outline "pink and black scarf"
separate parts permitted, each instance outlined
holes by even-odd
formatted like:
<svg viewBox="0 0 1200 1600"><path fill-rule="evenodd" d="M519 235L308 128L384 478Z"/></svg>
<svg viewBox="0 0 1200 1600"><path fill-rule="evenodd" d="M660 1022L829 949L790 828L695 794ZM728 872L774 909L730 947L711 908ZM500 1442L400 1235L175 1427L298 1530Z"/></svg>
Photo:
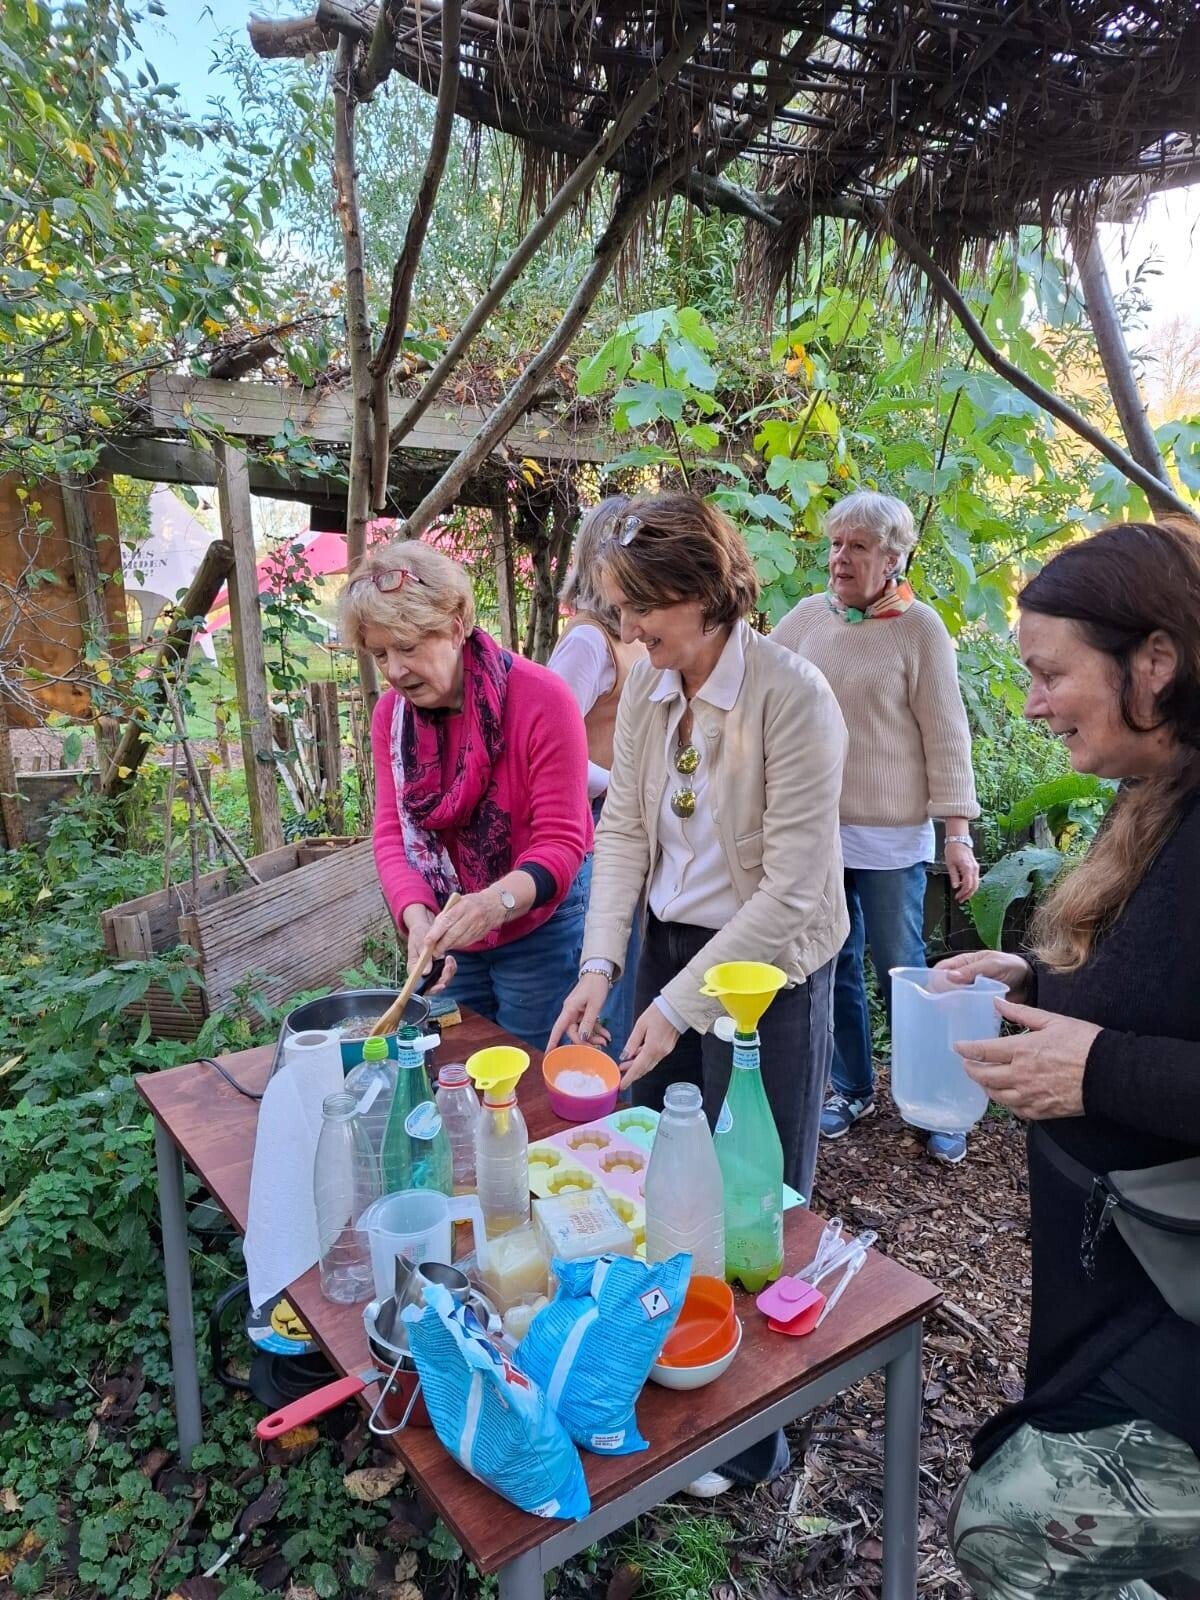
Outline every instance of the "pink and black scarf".
<svg viewBox="0 0 1200 1600"><path fill-rule="evenodd" d="M511 863L511 824L508 812L497 803L495 769L504 748L504 714L511 658L490 636L476 628L463 645L463 724L452 775L443 779L443 756L448 729L446 712L421 710L398 696L392 722L391 751L398 812L408 861L429 884L442 905L452 892L476 893L507 873ZM454 834L457 869L447 850L444 835Z"/></svg>

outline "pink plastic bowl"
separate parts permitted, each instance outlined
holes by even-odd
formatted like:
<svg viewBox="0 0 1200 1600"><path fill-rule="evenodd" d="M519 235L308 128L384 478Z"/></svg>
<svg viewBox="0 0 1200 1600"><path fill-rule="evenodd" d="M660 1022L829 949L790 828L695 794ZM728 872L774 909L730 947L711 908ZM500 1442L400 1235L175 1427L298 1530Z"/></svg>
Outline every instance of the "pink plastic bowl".
<svg viewBox="0 0 1200 1600"><path fill-rule="evenodd" d="M581 1044L569 1044L558 1047L545 1055L542 1066L543 1075L552 1109L564 1120L576 1123L586 1123L611 1113L616 1106L620 1083L620 1073L609 1057L593 1046ZM603 1093L584 1097L569 1094L558 1089L555 1082L562 1072L583 1072L602 1077L607 1087Z"/></svg>

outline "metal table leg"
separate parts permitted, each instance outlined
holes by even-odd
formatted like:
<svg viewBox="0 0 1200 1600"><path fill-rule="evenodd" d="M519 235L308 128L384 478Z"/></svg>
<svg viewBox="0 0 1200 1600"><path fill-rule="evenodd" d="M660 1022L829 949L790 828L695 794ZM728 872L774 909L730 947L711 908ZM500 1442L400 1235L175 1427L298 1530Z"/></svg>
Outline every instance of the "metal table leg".
<svg viewBox="0 0 1200 1600"><path fill-rule="evenodd" d="M497 1575L499 1583L499 1600L544 1600L544 1578L538 1550L532 1550L516 1558L500 1568Z"/></svg>
<svg viewBox="0 0 1200 1600"><path fill-rule="evenodd" d="M157 1118L154 1129L176 1414L181 1461L190 1466L191 1452L202 1438L201 1405L193 1311L192 1290L183 1187L183 1162L179 1151Z"/></svg>
<svg viewBox="0 0 1200 1600"><path fill-rule="evenodd" d="M922 1400L921 1323L916 1324L909 1330L905 1348L885 1365L885 1425L883 1513L883 1600L916 1600L919 1447Z"/></svg>

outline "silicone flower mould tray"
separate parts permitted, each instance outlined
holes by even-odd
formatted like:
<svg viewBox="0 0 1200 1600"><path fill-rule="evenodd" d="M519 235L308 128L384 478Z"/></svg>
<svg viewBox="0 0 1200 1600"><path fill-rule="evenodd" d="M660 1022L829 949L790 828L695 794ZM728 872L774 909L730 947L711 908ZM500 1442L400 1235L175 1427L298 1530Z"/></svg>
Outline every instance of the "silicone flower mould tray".
<svg viewBox="0 0 1200 1600"><path fill-rule="evenodd" d="M538 1197L596 1188L605 1193L624 1222L632 1230L639 1255L644 1254L645 1229L644 1186L646 1168L658 1121L658 1113L644 1108L624 1108L590 1123L582 1124L529 1146L529 1174L531 1191Z"/></svg>

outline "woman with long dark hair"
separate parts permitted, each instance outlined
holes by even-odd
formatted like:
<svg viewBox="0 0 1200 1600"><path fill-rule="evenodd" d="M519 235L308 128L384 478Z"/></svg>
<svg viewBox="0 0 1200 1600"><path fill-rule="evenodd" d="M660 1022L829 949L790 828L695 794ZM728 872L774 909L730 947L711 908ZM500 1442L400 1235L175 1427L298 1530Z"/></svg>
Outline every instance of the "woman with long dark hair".
<svg viewBox="0 0 1200 1600"><path fill-rule="evenodd" d="M991 1420L975 1439L972 1469L950 1518L950 1541L964 1575L979 1597L1152 1596L1148 1581L1179 1571L1200 1578L1200 1327L1172 1309L1103 1205L1095 1205L1094 1179L1200 1156L1200 541L1189 527L1135 523L1112 527L1058 554L1020 594L1020 651L1031 676L1026 711L1065 743L1075 770L1123 781L1088 856L1062 878L1037 912L1029 956L985 952L952 958L938 969L963 983L980 973L1007 981L1010 995L997 1009L1021 1034L956 1045L970 1073L996 1101L1027 1120L1033 1276L1025 1397Z"/></svg>

